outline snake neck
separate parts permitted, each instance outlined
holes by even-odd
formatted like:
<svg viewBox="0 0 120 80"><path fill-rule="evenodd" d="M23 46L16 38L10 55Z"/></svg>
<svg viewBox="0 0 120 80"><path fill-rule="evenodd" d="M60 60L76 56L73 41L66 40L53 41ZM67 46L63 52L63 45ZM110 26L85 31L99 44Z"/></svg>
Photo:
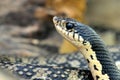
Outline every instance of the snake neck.
<svg viewBox="0 0 120 80"><path fill-rule="evenodd" d="M102 80L106 79L104 80L110 80L108 74L106 73L101 72L103 71L102 65L98 59L97 58L96 53L97 52L93 51L92 47L89 42L85 42L81 48L80 49L81 53L83 54L87 61L90 69L93 77L94 79L95 80L99 80L97 79Z"/></svg>
<svg viewBox="0 0 120 80"><path fill-rule="evenodd" d="M111 80L120 80L120 73L113 60L110 55L108 50L105 45L101 39L96 33L96 32L93 31L90 27L86 26L86 28L84 25L84 29L81 29L83 30L78 33L81 35L82 35L83 39L87 41L87 46L84 45L82 49L81 47L81 50L80 50L83 54L87 60L89 64L89 68L90 67L92 72L94 73L93 70L94 72L96 68L96 71L98 66L101 71L102 72L98 74L102 74L101 73L104 75L107 74L110 79ZM96 75L97 77L95 78L100 78ZM93 65L91 67L90 63L91 64ZM96 62L93 61L95 60ZM90 62L91 60L91 63Z"/></svg>
<svg viewBox="0 0 120 80"><path fill-rule="evenodd" d="M102 66L102 73L104 74L108 74L110 79L111 80L120 80L120 73L113 60L110 55L109 51L108 50L105 46L101 39L100 40L98 36L98 38L96 37L97 38L92 38L90 42L90 44L93 46L91 47L92 49L96 54L97 59L99 60Z"/></svg>

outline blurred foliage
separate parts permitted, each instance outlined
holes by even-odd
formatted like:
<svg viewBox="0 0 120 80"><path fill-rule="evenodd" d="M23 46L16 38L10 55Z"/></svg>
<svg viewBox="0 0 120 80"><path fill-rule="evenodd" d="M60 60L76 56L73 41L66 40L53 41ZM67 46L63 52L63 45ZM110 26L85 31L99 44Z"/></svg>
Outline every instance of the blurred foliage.
<svg viewBox="0 0 120 80"><path fill-rule="evenodd" d="M46 8L53 9L59 14L62 14L67 16L68 17L74 18L83 22L84 20L84 13L86 10L86 0L66 0L68 1L62 0L47 0L46 6L48 7Z"/></svg>

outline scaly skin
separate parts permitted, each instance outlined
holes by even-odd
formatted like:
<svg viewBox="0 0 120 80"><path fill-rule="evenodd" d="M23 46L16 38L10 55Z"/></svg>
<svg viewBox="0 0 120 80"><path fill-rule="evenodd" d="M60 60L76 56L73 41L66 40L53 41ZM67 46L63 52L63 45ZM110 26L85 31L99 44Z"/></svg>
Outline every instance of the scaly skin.
<svg viewBox="0 0 120 80"><path fill-rule="evenodd" d="M28 58L28 62L25 61L21 62L21 60L27 60L27 58L14 57L10 56L3 56L2 54L0 61L0 67L3 69L7 69L7 70L12 72L13 73L17 76L21 77L22 79L23 80L23 79L32 80L87 80L85 79L90 80L92 80L91 73L87 70L81 70L77 68L75 68L68 66L70 67L64 67L64 66L61 62L61 66L50 65L50 63L47 64L37 63L30 63L29 59L30 60L33 60L35 58ZM41 60L42 62L42 57L40 58ZM57 64L60 65L60 63ZM45 62L47 63L47 61Z"/></svg>
<svg viewBox="0 0 120 80"><path fill-rule="evenodd" d="M99 69L98 73L90 75L91 74L89 70L83 70L83 68L87 67L82 65L85 65L85 60L84 62L83 58L80 53L68 54L63 55L61 54L54 54L42 55L35 57L21 57L18 55L0 55L0 68L5 69L12 72L14 74L18 76L23 80L23 79L32 80L93 80L92 75L93 75L94 79L96 78L96 74L98 74L97 78L99 80L102 78L104 78L104 74L106 74L105 78L107 76L112 80L119 80L119 75L116 67L113 67L114 63L106 64L110 66L106 66L110 69L106 69L105 63L100 60L105 60L107 60L108 63L110 62L109 57L105 59L101 59L107 56L104 56L103 57L103 52L105 55L107 54L106 48L105 50L100 40L100 44L98 41L101 39L97 38L97 39L95 38L99 36L97 35L93 35L89 32L89 28L85 28L84 29L85 25L80 24L78 25L83 26L82 29L80 29L82 32L79 31L79 33L85 33L83 34L79 34L82 36L77 37L77 36L75 33L74 36L71 34L69 32L69 35L71 35L71 42L73 38L76 40L78 40L78 38L81 42L72 41L78 46L80 46L80 50L83 54L89 63L90 68L93 73L98 72L95 70ZM74 21L70 19L65 20L73 23ZM69 29L69 31L74 31L74 29ZM93 65L97 63L97 66L93 67ZM91 39L91 36L95 37L94 38L94 39ZM65 18L60 18L60 20L63 20ZM64 23L63 30L66 25ZM61 34L64 35L67 33L64 31L65 34ZM63 25L61 22L59 24ZM93 46L93 43L97 43L95 44ZM101 55L99 54L98 56L98 53L101 53ZM106 78L103 80L107 80ZM88 32L89 34L87 37ZM79 28L77 29L78 31L79 29ZM69 36L65 36L68 37L70 37ZM55 25L56 27L56 22ZM99 43L100 45L97 44ZM99 66L101 65L102 67ZM102 70L103 72L100 71ZM108 72L111 71L113 72ZM90 41L92 40L92 42ZM113 56L115 56L114 54ZM82 71L81 69L82 67ZM111 69L112 67L112 71ZM90 38L89 36L90 35ZM95 60L92 60L93 59ZM114 73L115 72L117 73Z"/></svg>
<svg viewBox="0 0 120 80"><path fill-rule="evenodd" d="M65 38L79 48L81 52L84 56L88 62L89 67L93 76L94 80L120 80L120 73L119 71L112 60L112 59L109 54L108 49L107 51L106 47L101 39L96 33L94 30L93 30L88 26L80 23L72 19L68 18L54 17L53 20L54 23L57 31Z"/></svg>

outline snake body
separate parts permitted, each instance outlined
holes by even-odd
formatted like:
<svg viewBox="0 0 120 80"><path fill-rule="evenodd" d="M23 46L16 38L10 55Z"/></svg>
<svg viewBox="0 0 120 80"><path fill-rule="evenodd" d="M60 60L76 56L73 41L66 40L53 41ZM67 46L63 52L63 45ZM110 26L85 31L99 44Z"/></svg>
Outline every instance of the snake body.
<svg viewBox="0 0 120 80"><path fill-rule="evenodd" d="M88 70L81 70L81 66L80 63L82 59L81 58L81 54L79 53L65 55L59 54L53 54L55 55L50 54L46 56L41 55L36 57L28 57L26 58L18 56L0 55L0 67L9 71L22 78L29 80L93 80L94 77L94 80L120 80L120 73L119 71L112 60L112 58L110 58L109 53L104 44L100 38L91 28L76 21L72 19L68 18L55 17L54 16L53 21L57 30L60 34L71 42L78 47L86 59L89 65L90 71ZM92 72L92 76L91 74Z"/></svg>
<svg viewBox="0 0 120 80"><path fill-rule="evenodd" d="M120 80L120 73L119 71L112 60L112 59L109 55L109 53L102 40L101 39L94 30L93 31L90 27L80 23L72 19L68 18L66 18L54 17L53 20L57 30L61 35L78 47L88 62L89 66L89 67L94 78L94 80L99 80L97 79L104 80Z"/></svg>
<svg viewBox="0 0 120 80"><path fill-rule="evenodd" d="M64 55L59 54L48 56L52 58L48 58L47 56L29 57L22 57L15 55L16 56L6 55L1 55L0 58L0 68L7 70L13 73L18 77L19 77L26 80L26 79L29 80L93 80L93 79L89 70L81 70L81 69L77 67L81 65L75 66L75 64L70 64L75 61L79 61L80 63L80 61L79 57L80 58L82 59L80 53L75 53L76 56L74 56L72 55L74 54ZM67 61L61 61L64 59L69 60ZM54 57L51 57L52 56ZM44 63L45 62L47 63Z"/></svg>

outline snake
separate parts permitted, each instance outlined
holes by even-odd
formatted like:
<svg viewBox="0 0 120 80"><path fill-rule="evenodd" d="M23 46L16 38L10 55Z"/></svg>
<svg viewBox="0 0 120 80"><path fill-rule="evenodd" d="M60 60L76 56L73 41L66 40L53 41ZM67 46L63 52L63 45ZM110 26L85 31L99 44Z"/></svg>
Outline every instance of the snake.
<svg viewBox="0 0 120 80"><path fill-rule="evenodd" d="M72 19L68 18L65 18L55 17L54 16L53 21L58 32L65 38L79 48L80 52L84 55L85 58L88 62L89 67L91 71L92 75L94 79L95 80L120 80L120 73L116 66L115 65L112 59L109 55L109 53L106 47L105 46L104 42L102 40L93 29L90 28L90 27L83 24Z"/></svg>
<svg viewBox="0 0 120 80"><path fill-rule="evenodd" d="M116 66L114 62L109 53L110 53L106 47L104 43L97 33L91 28L90 27L79 22L70 18L59 17L55 16L54 18L53 16L53 22L57 31L66 39L73 44L78 47L79 50L80 51L73 54L64 54L66 55L60 54L54 54L42 55L34 57L23 57L16 55L0 55L0 68L7 70L11 72L18 77L29 80L120 80L120 72ZM84 65L83 67L84 69L81 69L80 62L85 62L85 61L81 61L83 60L82 54L86 60L86 61L87 64L88 62L89 69L85 69L85 67Z"/></svg>

